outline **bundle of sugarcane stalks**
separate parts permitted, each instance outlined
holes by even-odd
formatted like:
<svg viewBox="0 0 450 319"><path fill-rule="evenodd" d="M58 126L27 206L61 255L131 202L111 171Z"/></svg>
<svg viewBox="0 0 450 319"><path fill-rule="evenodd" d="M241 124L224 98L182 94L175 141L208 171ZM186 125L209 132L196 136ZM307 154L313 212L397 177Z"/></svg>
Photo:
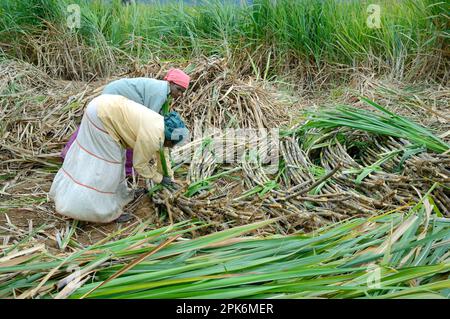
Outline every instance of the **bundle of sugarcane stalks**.
<svg viewBox="0 0 450 319"><path fill-rule="evenodd" d="M163 206L173 220L199 217L218 227L231 219L236 225L276 217L280 218L275 231L279 233L289 233L304 229L312 229L353 216L368 216L380 211L388 211L415 202L434 185L432 197L437 209L445 216L450 216L450 168L449 145L423 127L390 112L370 100L365 100L379 111L364 111L348 106L334 109L310 112L305 123L280 132L279 139L267 141L262 137L255 136L252 140L239 136L230 137L226 134L208 136L177 149L173 157L175 164L180 166L186 158L191 159L188 170L180 169L178 177L189 181L176 191L166 191L150 194L154 203ZM219 152L222 145L231 145L232 152L240 150L242 155L226 154L238 159L235 163L228 165L222 164L223 155ZM276 164L264 165L260 160L270 148L279 150Z"/></svg>
<svg viewBox="0 0 450 319"><path fill-rule="evenodd" d="M252 127L263 128L274 127L287 123L289 119L288 106L293 103L293 99L288 96L277 91L267 83L256 81L250 76L237 72L229 68L226 60L222 58L200 58L184 65L185 70L191 77L192 82L185 94L186 98L182 99L173 107L182 115L189 127L204 130L210 127L222 129L229 128L245 128ZM169 63L157 63L138 68L132 72L132 76L161 77L170 67Z"/></svg>

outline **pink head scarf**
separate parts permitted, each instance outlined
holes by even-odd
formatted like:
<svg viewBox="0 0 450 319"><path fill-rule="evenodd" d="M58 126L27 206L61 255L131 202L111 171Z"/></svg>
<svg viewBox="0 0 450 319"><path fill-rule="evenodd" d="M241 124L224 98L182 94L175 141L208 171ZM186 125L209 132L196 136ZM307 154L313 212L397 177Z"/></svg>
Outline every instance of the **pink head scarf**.
<svg viewBox="0 0 450 319"><path fill-rule="evenodd" d="M170 69L167 74L164 78L164 80L175 83L176 84L186 89L188 88L190 80L190 77L180 69Z"/></svg>

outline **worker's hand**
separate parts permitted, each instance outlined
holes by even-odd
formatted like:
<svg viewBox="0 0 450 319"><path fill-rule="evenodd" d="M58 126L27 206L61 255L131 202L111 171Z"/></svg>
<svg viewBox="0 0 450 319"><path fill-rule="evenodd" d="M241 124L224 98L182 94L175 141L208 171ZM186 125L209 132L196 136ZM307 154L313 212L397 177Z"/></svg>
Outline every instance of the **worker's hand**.
<svg viewBox="0 0 450 319"><path fill-rule="evenodd" d="M162 185L166 187L171 187L173 186L173 182L171 178L168 176L163 176L163 178L161 182Z"/></svg>

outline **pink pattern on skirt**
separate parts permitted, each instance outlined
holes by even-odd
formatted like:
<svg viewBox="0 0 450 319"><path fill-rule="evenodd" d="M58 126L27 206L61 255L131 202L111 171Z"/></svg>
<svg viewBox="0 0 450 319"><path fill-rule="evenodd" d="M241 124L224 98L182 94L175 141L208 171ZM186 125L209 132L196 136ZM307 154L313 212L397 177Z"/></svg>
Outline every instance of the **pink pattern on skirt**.
<svg viewBox="0 0 450 319"><path fill-rule="evenodd" d="M133 153L132 149L126 149L126 154L125 171L127 176L131 176L133 171L132 167L133 163ZM66 155L71 146L74 142L77 136L79 131L79 126L74 133L71 136L69 140L63 149L61 153L61 157L64 162L64 160Z"/></svg>

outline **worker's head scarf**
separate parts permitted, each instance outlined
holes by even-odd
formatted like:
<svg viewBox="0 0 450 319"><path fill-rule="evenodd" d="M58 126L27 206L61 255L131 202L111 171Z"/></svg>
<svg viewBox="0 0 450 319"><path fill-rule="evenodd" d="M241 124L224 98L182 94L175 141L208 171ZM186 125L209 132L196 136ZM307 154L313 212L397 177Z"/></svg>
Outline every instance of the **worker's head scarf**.
<svg viewBox="0 0 450 319"><path fill-rule="evenodd" d="M180 116L177 112L173 111L167 114L164 118L165 130L165 139L170 140L175 144L176 144L187 138L189 132Z"/></svg>
<svg viewBox="0 0 450 319"><path fill-rule="evenodd" d="M176 84L186 89L188 88L190 80L190 77L180 69L170 69L167 74L164 78L164 80L175 83Z"/></svg>

